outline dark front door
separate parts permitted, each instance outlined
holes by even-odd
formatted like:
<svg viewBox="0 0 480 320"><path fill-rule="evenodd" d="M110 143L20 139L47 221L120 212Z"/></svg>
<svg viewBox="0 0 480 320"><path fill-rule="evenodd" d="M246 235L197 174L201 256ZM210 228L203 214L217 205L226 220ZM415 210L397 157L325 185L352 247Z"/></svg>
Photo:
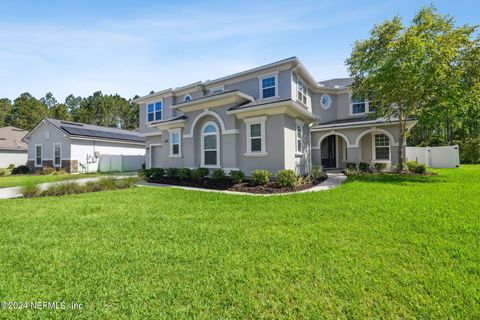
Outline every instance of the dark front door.
<svg viewBox="0 0 480 320"><path fill-rule="evenodd" d="M322 166L325 168L335 168L336 166L336 137L335 135L331 135L327 137L322 141L321 150L321 156Z"/></svg>

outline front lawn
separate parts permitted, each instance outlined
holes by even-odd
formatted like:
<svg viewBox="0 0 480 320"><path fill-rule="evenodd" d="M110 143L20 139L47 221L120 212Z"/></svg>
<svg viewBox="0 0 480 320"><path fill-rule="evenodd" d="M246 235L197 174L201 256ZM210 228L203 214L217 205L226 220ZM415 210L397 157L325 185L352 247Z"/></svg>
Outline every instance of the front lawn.
<svg viewBox="0 0 480 320"><path fill-rule="evenodd" d="M28 175L12 175L4 176L0 177L0 188L23 186L29 184L36 184L50 182L62 181L93 177L98 176L103 174L99 173L89 173L87 174L74 174L52 175L36 175L32 174Z"/></svg>
<svg viewBox="0 0 480 320"><path fill-rule="evenodd" d="M281 318L308 319L342 318L357 319L370 318L479 319L480 313L480 166L465 166L460 169L438 170L439 175L418 177L385 175L352 178L342 186L331 191L272 197L241 196L163 188L138 187L133 189L58 197L0 200L0 301L56 301L83 304L83 310L0 310L0 318L97 319L170 319Z"/></svg>

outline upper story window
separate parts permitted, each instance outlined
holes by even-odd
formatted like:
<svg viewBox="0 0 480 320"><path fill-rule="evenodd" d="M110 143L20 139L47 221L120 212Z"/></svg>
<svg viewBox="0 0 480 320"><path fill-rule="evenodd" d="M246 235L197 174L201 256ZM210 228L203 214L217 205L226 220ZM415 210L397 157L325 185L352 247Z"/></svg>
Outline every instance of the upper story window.
<svg viewBox="0 0 480 320"><path fill-rule="evenodd" d="M297 81L297 100L298 100L305 105L307 104L307 88L303 82L299 79Z"/></svg>
<svg viewBox="0 0 480 320"><path fill-rule="evenodd" d="M374 136L375 156L375 160L389 160L390 158L390 141L388 136L384 134L375 134Z"/></svg>
<svg viewBox="0 0 480 320"><path fill-rule="evenodd" d="M260 98L263 99L275 97L279 96L278 95L278 89L277 87L278 79L276 74L272 75L263 76L259 78L260 84Z"/></svg>
<svg viewBox="0 0 480 320"><path fill-rule="evenodd" d="M322 94L321 99L320 97L321 106L326 110L330 109L332 101L330 95L328 94Z"/></svg>
<svg viewBox="0 0 480 320"><path fill-rule="evenodd" d="M352 97L351 102L351 114L355 115L356 114L364 114L366 111L366 103L364 100L356 98L357 97Z"/></svg>
<svg viewBox="0 0 480 320"><path fill-rule="evenodd" d="M183 102L187 102L192 100L192 98L190 94L188 94L184 96Z"/></svg>
<svg viewBox="0 0 480 320"><path fill-rule="evenodd" d="M159 102L151 103L147 104L147 122L159 121L163 119L163 106L162 101L157 101Z"/></svg>

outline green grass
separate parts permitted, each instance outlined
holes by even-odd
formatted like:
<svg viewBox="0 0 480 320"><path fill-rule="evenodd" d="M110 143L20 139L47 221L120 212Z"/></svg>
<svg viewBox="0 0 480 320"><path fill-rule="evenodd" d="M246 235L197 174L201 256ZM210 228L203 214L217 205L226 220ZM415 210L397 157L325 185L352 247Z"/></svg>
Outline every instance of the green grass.
<svg viewBox="0 0 480 320"><path fill-rule="evenodd" d="M82 311L22 310L0 310L0 318L97 319L223 319L227 318L358 319L371 318L480 319L480 166L465 166L460 169L438 170L439 176L413 177L382 176L351 179L341 187L330 191L273 197L253 197L157 188L138 188L71 196L6 200L0 201L0 301L58 301L82 303L85 307Z"/></svg>
<svg viewBox="0 0 480 320"><path fill-rule="evenodd" d="M76 174L54 175L12 175L4 176L0 177L0 188L12 187L43 183L78 179L98 176L103 174L97 173L89 173L87 174Z"/></svg>

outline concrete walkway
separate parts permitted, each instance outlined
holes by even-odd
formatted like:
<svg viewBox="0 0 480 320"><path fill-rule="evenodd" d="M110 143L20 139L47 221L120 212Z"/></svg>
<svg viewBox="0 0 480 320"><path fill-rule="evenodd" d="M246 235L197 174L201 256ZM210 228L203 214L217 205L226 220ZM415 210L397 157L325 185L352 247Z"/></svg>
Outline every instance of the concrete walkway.
<svg viewBox="0 0 480 320"><path fill-rule="evenodd" d="M328 178L326 180L312 188L300 191L294 192L285 193L269 194L257 194L225 190L217 190L198 188L193 187L177 186L172 185L143 182L137 184L138 186L149 187L172 188L195 191L212 192L228 194L244 195L251 196L278 196L296 194L300 193L315 192L321 191L328 190L335 188L344 182L347 178L343 173L337 172L333 172L331 173L327 173Z"/></svg>
<svg viewBox="0 0 480 320"><path fill-rule="evenodd" d="M38 184L40 191L46 190L50 186L59 184L67 182L74 182L82 185L90 181L95 181L107 177L114 177L115 179L119 179L131 177L132 176L97 176L97 177L78 179L65 180L61 181L45 183ZM22 192L22 187L11 187L7 188L0 188L0 199L6 199L22 197L23 196Z"/></svg>

